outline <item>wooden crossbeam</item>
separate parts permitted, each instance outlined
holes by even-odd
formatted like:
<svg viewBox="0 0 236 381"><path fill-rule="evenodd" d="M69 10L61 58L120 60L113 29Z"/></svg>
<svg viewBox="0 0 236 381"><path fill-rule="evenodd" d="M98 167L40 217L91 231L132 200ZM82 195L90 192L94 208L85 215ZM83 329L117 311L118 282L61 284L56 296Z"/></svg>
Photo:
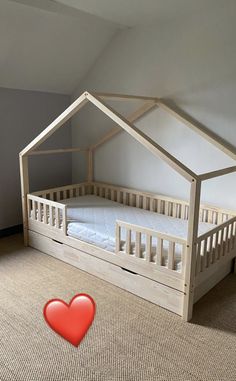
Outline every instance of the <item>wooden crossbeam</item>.
<svg viewBox="0 0 236 381"><path fill-rule="evenodd" d="M182 115L171 107L165 103L165 101L161 99L160 98L157 102L158 106L173 116L181 122L197 133L219 149L227 155L236 160L236 150L233 150L233 148L217 135L209 130L196 124L189 118L185 115Z"/></svg>
<svg viewBox="0 0 236 381"><path fill-rule="evenodd" d="M41 144L47 139L76 113L87 103L87 100L86 93L84 93L74 102L58 117L44 130L30 143L20 152L20 155L23 156L30 153L30 152L36 148Z"/></svg>
<svg viewBox="0 0 236 381"><path fill-rule="evenodd" d="M108 93L92 92L91 95L93 95L102 99L106 99L125 100L146 100L158 101L158 98L156 97L142 96L138 95L134 95L120 94Z"/></svg>
<svg viewBox="0 0 236 381"><path fill-rule="evenodd" d="M175 117L187 126L198 133L221 150L226 154L236 160L236 155L232 148L224 142L213 133L199 126L185 116L176 111L166 104L163 100L158 98L134 95L101 93L96 93L92 94L85 92L74 102L23 150L21 151L20 156L31 155L41 155L53 153L74 152L81 150L78 148L38 151L32 152L83 107L89 100L99 108L121 127L148 149L159 156L186 178L190 181L191 177L195 179L199 177L182 163L134 126L132 124L157 105ZM102 102L101 98L131 100L146 100L147 102L126 119L119 114L109 106ZM93 150L110 139L122 130L119 128L115 128L107 134L95 144L88 148ZM201 175L201 179L204 180L235 171L230 169L220 170Z"/></svg>
<svg viewBox="0 0 236 381"><path fill-rule="evenodd" d="M142 117L155 108L158 105L153 101L148 101L140 107L127 118L127 120L131 123L133 123L137 121ZM98 142L88 148L94 150L103 144L111 139L118 134L123 131L123 129L119 127L115 127L101 138Z"/></svg>
<svg viewBox="0 0 236 381"><path fill-rule="evenodd" d="M123 116L118 113L113 109L107 105L100 99L91 94L87 93L87 99L108 116L116 123L120 126L151 152L155 155L161 158L174 169L190 182L199 177L192 171L177 159L169 153L162 147L141 131L136 127L126 120Z"/></svg>
<svg viewBox="0 0 236 381"><path fill-rule="evenodd" d="M29 156L44 155L52 154L65 153L82 152L86 152L87 150L88 149L74 148L68 148L64 149L59 149L41 150L31 151L29 154Z"/></svg>
<svg viewBox="0 0 236 381"><path fill-rule="evenodd" d="M217 177L222 176L227 174L232 173L236 171L236 166L233 166L229 167L222 169L206 173L199 175L199 179L203 181L206 180Z"/></svg>

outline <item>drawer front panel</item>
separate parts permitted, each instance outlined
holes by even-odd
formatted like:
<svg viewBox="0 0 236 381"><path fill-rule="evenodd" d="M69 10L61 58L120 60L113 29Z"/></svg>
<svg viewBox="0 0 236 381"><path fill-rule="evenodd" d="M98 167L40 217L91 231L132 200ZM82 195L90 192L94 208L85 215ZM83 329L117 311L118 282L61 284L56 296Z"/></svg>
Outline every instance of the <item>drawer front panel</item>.
<svg viewBox="0 0 236 381"><path fill-rule="evenodd" d="M118 266L71 247L67 245L35 232L29 230L29 242L30 246L76 267L98 277L147 300L171 311L182 316L184 294L181 292L130 271L128 271Z"/></svg>

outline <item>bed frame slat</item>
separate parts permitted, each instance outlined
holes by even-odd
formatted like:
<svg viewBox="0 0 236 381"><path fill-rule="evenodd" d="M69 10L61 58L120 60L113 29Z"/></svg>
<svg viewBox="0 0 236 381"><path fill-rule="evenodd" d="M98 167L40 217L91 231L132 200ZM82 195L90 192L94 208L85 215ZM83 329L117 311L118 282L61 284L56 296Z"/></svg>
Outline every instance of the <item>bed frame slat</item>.
<svg viewBox="0 0 236 381"><path fill-rule="evenodd" d="M140 258L141 254L141 234L140 232L136 232L135 235L135 256L138 258Z"/></svg>
<svg viewBox="0 0 236 381"><path fill-rule="evenodd" d="M128 229L126 231L126 239L125 250L126 254L130 255L131 253L131 231L132 230Z"/></svg>
<svg viewBox="0 0 236 381"><path fill-rule="evenodd" d="M150 234L146 234L146 256L145 258L147 262L151 262L151 258L152 242L152 238Z"/></svg>
<svg viewBox="0 0 236 381"><path fill-rule="evenodd" d="M175 243L170 241L169 240L168 256L168 269L173 270L174 270L175 261L174 260L175 247Z"/></svg>
<svg viewBox="0 0 236 381"><path fill-rule="evenodd" d="M163 249L163 240L162 238L158 238L157 244L156 257L156 263L158 266L162 266Z"/></svg>

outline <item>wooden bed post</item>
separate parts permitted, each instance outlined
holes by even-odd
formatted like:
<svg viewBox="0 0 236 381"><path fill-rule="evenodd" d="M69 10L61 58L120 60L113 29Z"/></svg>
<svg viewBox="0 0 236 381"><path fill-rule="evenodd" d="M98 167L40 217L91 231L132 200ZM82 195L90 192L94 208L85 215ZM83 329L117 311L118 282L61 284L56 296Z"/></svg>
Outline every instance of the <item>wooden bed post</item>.
<svg viewBox="0 0 236 381"><path fill-rule="evenodd" d="M28 163L28 156L24 155L20 155L19 157L20 165L21 188L22 208L23 221L24 241L24 245L28 247L28 224L27 203L27 195L29 192L29 184Z"/></svg>
<svg viewBox="0 0 236 381"><path fill-rule="evenodd" d="M201 188L201 180L192 179L190 194L190 200L188 222L188 229L187 244L186 257L185 280L185 291L183 309L183 320L187 321L191 320L192 316L193 309L194 287L195 274L196 258L196 251L198 231L199 217L200 204Z"/></svg>
<svg viewBox="0 0 236 381"><path fill-rule="evenodd" d="M92 182L94 179L94 151L91 149L89 149L88 152L88 165L87 180L88 182Z"/></svg>

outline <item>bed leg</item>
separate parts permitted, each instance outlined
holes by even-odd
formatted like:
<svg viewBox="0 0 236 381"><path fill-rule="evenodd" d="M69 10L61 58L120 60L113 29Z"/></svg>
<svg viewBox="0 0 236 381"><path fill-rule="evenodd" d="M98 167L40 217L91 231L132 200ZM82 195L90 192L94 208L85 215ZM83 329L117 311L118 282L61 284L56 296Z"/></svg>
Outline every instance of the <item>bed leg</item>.
<svg viewBox="0 0 236 381"><path fill-rule="evenodd" d="M189 293L185 293L184 297L183 310L182 319L187 322L191 320L192 319L193 311L193 297L194 299L193 287L188 288L190 289Z"/></svg>
<svg viewBox="0 0 236 381"><path fill-rule="evenodd" d="M191 184L190 195L189 211L188 224L188 234L186 251L185 256L185 268L184 273L185 291L183 307L183 319L186 321L190 321L192 317L193 309L195 278L196 255L197 245L198 230L199 216L200 203L201 189L201 181L193 179Z"/></svg>

